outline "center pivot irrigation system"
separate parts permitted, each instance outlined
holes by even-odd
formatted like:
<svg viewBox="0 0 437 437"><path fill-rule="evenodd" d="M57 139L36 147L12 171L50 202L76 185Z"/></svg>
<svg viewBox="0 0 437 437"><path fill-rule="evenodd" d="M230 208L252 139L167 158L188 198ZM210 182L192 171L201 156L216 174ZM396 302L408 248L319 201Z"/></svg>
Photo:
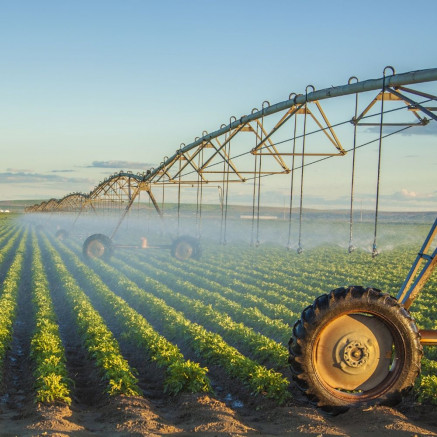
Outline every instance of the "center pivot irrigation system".
<svg viewBox="0 0 437 437"><path fill-rule="evenodd" d="M380 188L382 144L386 138L411 128L422 127L437 120L436 95L409 87L415 84L435 85L437 81L437 68L396 74L393 67L385 67L382 78L361 81L352 76L346 85L317 90L309 84L303 94L290 94L288 100L272 105L265 100L261 109L254 108L249 115L231 118L228 123L212 133L205 132L188 145L183 144L157 167L140 174L122 171L107 178L89 194L73 193L59 200L54 199L28 208L26 212L77 213L75 221L86 211L98 212L118 208L120 216L111 236L93 234L86 239L83 246L84 257L109 259L115 246L113 239L141 192L145 191L159 216L164 220L166 188L176 187L177 209L177 235L172 244L157 247L171 247L173 256L185 260L201 256L199 238L202 220L202 207L205 189L212 187L219 190L220 209L220 242L226 243L230 185L237 183L249 184L252 197L252 244L258 246L262 182L268 176L284 174L290 177L289 229L287 247L292 248L291 223L296 187L298 185L299 211L297 252L302 253L302 223L305 167L320 161L352 153L349 251L353 251L353 221L356 150L370 144L378 145L374 234L372 255L377 256L377 232ZM418 330L408 310L433 271L437 261L435 243L437 220L435 221L396 299L376 289L357 287L340 288L321 296L302 312L301 318L295 324L289 345L290 355L289 360L293 378L308 397L322 407L339 409L364 402L389 401L397 399L412 386L419 372L423 345L437 345L437 331ZM197 236L179 236L181 215L181 195L184 187L196 189L196 216ZM352 106L349 117L343 117L346 111L342 105L343 121L331 124L322 108L321 101L332 102L345 97ZM343 148L338 133L346 127L353 128L348 140L352 147ZM368 141L365 132L375 132L375 138ZM359 141L360 127L364 127L364 141ZM63 238L68 233L61 229L56 236ZM361 101L370 95L370 99L362 106ZM140 246L149 248L145 239ZM161 198L161 203L155 198L157 192Z"/></svg>

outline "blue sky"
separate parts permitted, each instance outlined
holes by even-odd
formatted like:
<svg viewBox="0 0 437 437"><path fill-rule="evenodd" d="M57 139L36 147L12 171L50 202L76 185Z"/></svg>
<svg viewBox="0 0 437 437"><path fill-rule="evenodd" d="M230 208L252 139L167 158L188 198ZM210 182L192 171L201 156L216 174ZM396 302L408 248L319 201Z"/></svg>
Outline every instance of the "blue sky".
<svg viewBox="0 0 437 437"><path fill-rule="evenodd" d="M182 142L189 143L204 130L214 131L232 115L242 116L266 99L273 103L285 100L292 91L302 93L310 82L318 89L344 84L354 74L362 80L381 76L385 65L392 65L400 72L436 67L437 49L432 39L432 30L424 17L437 17L437 3L433 0L416 3L409 1L369 1L360 4L348 1L192 1L77 0L73 1L2 1L0 5L0 200L58 198L72 191L88 192L105 176L121 169L134 171L161 162L164 155L171 155ZM385 152L385 175L381 207L387 209L437 209L437 171L436 135L408 135ZM332 164L324 164L326 171L313 171L309 176L306 205L310 207L347 205L349 178L332 185L331 169L336 175L347 173L346 164L338 169ZM273 203L281 205L287 197L288 178L267 183L266 190ZM363 182L357 195L364 203L374 198L374 156L362 159L372 172L372 184ZM234 199L245 201L245 194L237 188ZM437 94L435 86L427 91Z"/></svg>

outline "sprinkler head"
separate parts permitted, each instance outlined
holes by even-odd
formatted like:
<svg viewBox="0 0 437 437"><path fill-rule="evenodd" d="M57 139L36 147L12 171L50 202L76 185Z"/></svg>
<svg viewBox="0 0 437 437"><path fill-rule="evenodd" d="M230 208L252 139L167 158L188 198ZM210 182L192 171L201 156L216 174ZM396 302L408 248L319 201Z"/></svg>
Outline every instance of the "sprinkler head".
<svg viewBox="0 0 437 437"><path fill-rule="evenodd" d="M302 246L299 246L297 249L297 254L299 254L303 253L303 249Z"/></svg>
<svg viewBox="0 0 437 437"><path fill-rule="evenodd" d="M351 244L350 244L348 248L348 253L351 253L355 251L356 249L356 247Z"/></svg>

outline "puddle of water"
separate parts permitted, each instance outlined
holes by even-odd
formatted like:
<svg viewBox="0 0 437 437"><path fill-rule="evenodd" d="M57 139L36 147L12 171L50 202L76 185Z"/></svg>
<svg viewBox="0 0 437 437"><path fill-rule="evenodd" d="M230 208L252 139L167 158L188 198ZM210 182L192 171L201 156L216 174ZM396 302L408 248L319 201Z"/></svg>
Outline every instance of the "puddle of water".
<svg viewBox="0 0 437 437"><path fill-rule="evenodd" d="M241 401L237 399L234 399L232 395L229 393L225 396L224 400L227 404L228 402L232 408L240 408L244 407L244 403Z"/></svg>

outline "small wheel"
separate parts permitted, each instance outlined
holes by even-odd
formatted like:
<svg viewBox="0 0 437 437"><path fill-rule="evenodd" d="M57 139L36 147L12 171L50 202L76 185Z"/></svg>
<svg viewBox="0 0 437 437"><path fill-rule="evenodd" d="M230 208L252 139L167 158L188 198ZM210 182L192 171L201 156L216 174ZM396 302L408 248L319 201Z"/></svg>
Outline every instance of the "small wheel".
<svg viewBox="0 0 437 437"><path fill-rule="evenodd" d="M59 229L55 234L56 239L61 240L65 240L69 235L67 231L63 229Z"/></svg>
<svg viewBox="0 0 437 437"><path fill-rule="evenodd" d="M85 258L90 259L95 258L99 258L107 261L111 258L113 251L113 247L111 239L105 235L101 234L93 234L86 239L83 245L83 254Z"/></svg>
<svg viewBox="0 0 437 437"><path fill-rule="evenodd" d="M172 256L180 260L186 260L192 258L196 259L200 258L201 254L201 249L199 241L196 238L188 236L182 236L173 241L171 249Z"/></svg>
<svg viewBox="0 0 437 437"><path fill-rule="evenodd" d="M375 289L359 287L338 288L317 298L314 303L305 309L293 328L293 335L289 343L289 361L294 380L302 391L318 406L333 412L358 404L377 403L395 403L401 400L401 396L411 388L420 370L422 351L419 332L410 314L394 298Z"/></svg>

